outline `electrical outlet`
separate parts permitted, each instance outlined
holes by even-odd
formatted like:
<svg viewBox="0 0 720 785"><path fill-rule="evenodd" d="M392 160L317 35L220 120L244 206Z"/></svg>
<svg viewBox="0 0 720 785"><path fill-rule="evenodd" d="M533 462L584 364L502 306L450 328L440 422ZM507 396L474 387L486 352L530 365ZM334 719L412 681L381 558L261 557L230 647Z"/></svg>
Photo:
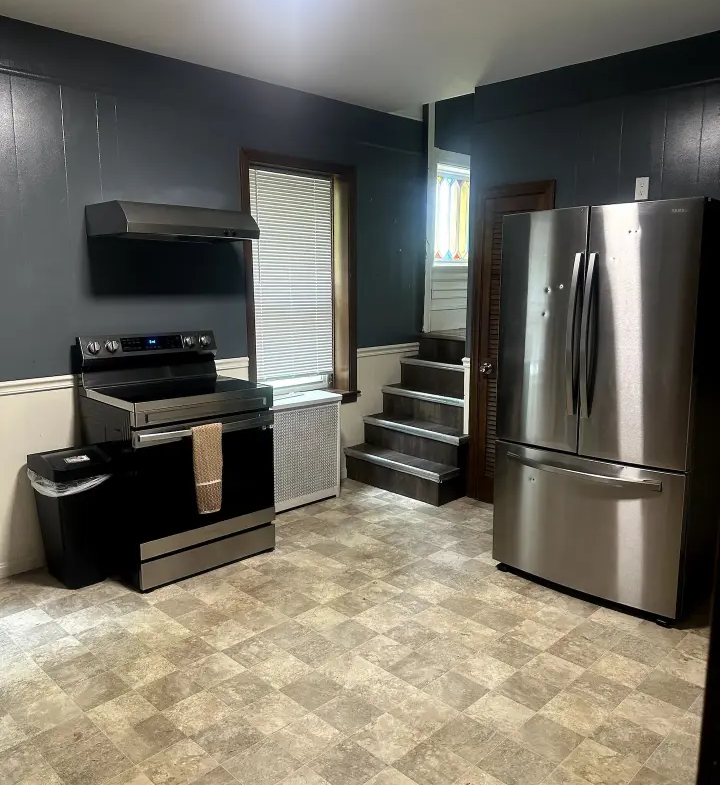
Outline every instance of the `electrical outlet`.
<svg viewBox="0 0 720 785"><path fill-rule="evenodd" d="M635 192L635 201L643 200L647 200L649 197L649 177L636 177Z"/></svg>

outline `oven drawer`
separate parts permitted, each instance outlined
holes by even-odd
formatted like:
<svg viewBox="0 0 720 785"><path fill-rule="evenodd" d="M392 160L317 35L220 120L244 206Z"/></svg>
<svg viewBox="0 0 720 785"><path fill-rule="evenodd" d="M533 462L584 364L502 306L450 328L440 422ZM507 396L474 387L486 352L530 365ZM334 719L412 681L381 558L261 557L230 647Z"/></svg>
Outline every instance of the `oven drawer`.
<svg viewBox="0 0 720 785"><path fill-rule="evenodd" d="M182 578L221 566L240 559L273 549L275 545L275 524L268 524L258 528L200 546L169 555L165 557L142 563L140 567L138 584L141 591L146 591Z"/></svg>

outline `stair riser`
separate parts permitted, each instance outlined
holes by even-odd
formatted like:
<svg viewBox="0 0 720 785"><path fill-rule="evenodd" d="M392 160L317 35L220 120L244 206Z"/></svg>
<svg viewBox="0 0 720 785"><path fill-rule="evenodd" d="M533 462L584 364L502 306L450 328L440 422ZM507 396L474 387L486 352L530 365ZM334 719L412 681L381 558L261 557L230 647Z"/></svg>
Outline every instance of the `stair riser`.
<svg viewBox="0 0 720 785"><path fill-rule="evenodd" d="M458 446L422 437L404 433L387 428L365 423L365 442L428 460L453 466L459 466L459 450Z"/></svg>
<svg viewBox="0 0 720 785"><path fill-rule="evenodd" d="M419 341L419 357L423 359L441 362L461 364L462 360L465 355L465 342L461 340L430 338L431 337L420 336Z"/></svg>
<svg viewBox="0 0 720 785"><path fill-rule="evenodd" d="M459 407L436 403L394 394L383 393L383 409L384 413L395 416L430 422L445 425L459 429L463 428L463 409Z"/></svg>
<svg viewBox="0 0 720 785"><path fill-rule="evenodd" d="M464 475L444 483L437 483L349 456L346 456L346 462L348 478L437 506L441 505L463 496L465 492L465 480Z"/></svg>
<svg viewBox="0 0 720 785"><path fill-rule="evenodd" d="M403 384L411 388L427 392L462 398L464 394L464 379L462 371L454 371L441 368L408 364L401 364L401 380Z"/></svg>

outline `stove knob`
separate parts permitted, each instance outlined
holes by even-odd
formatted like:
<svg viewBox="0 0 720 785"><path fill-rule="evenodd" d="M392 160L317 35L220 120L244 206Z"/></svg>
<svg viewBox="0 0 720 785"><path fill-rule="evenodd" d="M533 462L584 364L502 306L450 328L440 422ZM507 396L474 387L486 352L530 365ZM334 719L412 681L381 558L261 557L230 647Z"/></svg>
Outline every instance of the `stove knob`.
<svg viewBox="0 0 720 785"><path fill-rule="evenodd" d="M202 334L204 335L200 335L199 340L200 346L204 348L209 346L212 342L211 336L206 334Z"/></svg>
<svg viewBox="0 0 720 785"><path fill-rule="evenodd" d="M183 337L183 344L186 348L190 348L194 347L195 343L195 337L190 335Z"/></svg>
<svg viewBox="0 0 720 785"><path fill-rule="evenodd" d="M90 354L97 355L101 350L101 344L97 341L91 341L87 346L87 350Z"/></svg>
<svg viewBox="0 0 720 785"><path fill-rule="evenodd" d="M119 342L115 340L108 340L105 344L105 349L110 353L115 353L119 348Z"/></svg>

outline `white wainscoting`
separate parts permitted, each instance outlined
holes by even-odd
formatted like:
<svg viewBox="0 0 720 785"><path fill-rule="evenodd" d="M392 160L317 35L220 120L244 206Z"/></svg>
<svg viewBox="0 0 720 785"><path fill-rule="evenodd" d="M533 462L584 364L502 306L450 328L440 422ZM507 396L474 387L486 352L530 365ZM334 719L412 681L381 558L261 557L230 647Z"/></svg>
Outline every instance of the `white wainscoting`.
<svg viewBox="0 0 720 785"><path fill-rule="evenodd" d="M463 430L464 434L469 434L469 418L470 396L471 361L470 357L465 357L462 361L464 373L464 423Z"/></svg>
<svg viewBox="0 0 720 785"><path fill-rule="evenodd" d="M80 442L76 406L75 377L69 375L17 381L0 382L0 578L42 566L44 559L33 494L26 476L26 454L74 446ZM363 416L382 411L382 386L400 381L400 358L418 352L417 342L358 349L358 388L362 393L357 402L341 406L341 433L343 447L364 441ZM217 369L223 375L244 379L248 378L248 357L217 360Z"/></svg>
<svg viewBox="0 0 720 785"><path fill-rule="evenodd" d="M355 445L364 442L364 433L363 416L381 412L383 407L382 386L400 382L401 369L400 358L418 353L418 343L408 343L383 346L362 348L358 349L358 389L362 392L355 403L345 404L341 407L341 438L343 447ZM345 459L343 454L342 459L344 469Z"/></svg>
<svg viewBox="0 0 720 785"><path fill-rule="evenodd" d="M68 375L25 380L0 382L0 578L41 566L44 559L33 494L26 475L26 458L28 454L73 446L80 443L76 412L75 376ZM217 360L217 367L222 374L236 378L248 379L248 357Z"/></svg>
<svg viewBox="0 0 720 785"><path fill-rule="evenodd" d="M466 324L468 285L468 265L434 265L431 274L431 290L429 324L429 331L436 331L465 328Z"/></svg>

